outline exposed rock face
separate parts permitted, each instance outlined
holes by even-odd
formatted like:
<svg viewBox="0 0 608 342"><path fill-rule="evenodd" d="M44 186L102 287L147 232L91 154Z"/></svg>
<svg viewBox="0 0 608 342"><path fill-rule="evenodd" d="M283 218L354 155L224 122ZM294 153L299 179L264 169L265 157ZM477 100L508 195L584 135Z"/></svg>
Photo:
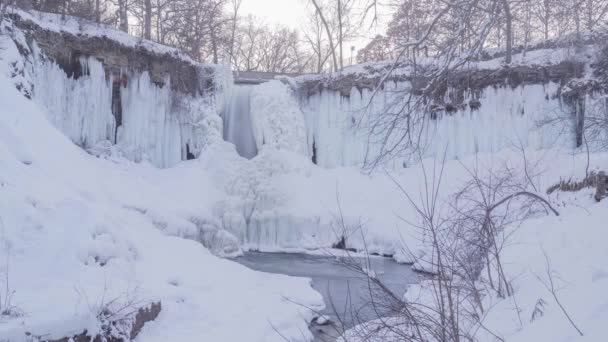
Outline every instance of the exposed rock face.
<svg viewBox="0 0 608 342"><path fill-rule="evenodd" d="M508 86L515 87L528 84L544 84L550 82L556 82L564 85L569 81L583 76L585 64L570 61L552 65L529 65L503 66L497 69L461 69L451 74L444 75L441 79L440 86L434 88L431 93L426 93L437 100L441 99L448 89L452 90L450 96L455 96L454 100L464 101L464 91L480 91L491 86ZM382 73L387 72L389 68L373 69L372 74L362 73L347 74L343 76L314 79L301 82L299 88L302 95L309 96L324 90L335 91L346 97L350 96L351 89L355 88L360 91L364 89L372 90L379 86L383 78ZM390 75L383 80L387 82L400 82L407 81L412 83L414 91L421 94L429 83L428 77L397 74ZM421 70L420 74L425 75L425 71Z"/></svg>
<svg viewBox="0 0 608 342"><path fill-rule="evenodd" d="M109 74L118 75L127 70L140 72L148 71L153 82L158 85L163 85L170 74L171 86L172 90L192 95L201 95L205 92L214 89L213 78L213 68L204 66L191 61L176 50L171 53L158 53L145 48L143 44L139 46L126 46L117 41L105 36L98 36L76 35L72 33L63 31L59 32L45 29L34 22L24 18L15 13L11 17L15 26L24 32L30 46L34 41L46 56L53 59L70 76L77 78L83 73L79 60L82 56L92 56L101 61Z"/></svg>
<svg viewBox="0 0 608 342"><path fill-rule="evenodd" d="M305 75L297 78L295 83L309 127L308 145L309 153L319 165L329 167L373 164L380 160L403 160L402 166L414 162L411 151L423 147L426 157L433 157L447 150L447 158L458 158L475 153L492 153L518 143L531 148L575 148L584 145L584 132L588 125L590 116L608 108L608 101L602 99L608 88L608 48L598 55L599 47L606 43L599 40L585 40L578 46L562 46L557 42L538 46L538 51L528 50L527 56L517 55L511 65L504 65L500 59L471 61L446 72L431 60L424 59L417 65L402 63L381 62L350 67L341 72L325 75Z"/></svg>

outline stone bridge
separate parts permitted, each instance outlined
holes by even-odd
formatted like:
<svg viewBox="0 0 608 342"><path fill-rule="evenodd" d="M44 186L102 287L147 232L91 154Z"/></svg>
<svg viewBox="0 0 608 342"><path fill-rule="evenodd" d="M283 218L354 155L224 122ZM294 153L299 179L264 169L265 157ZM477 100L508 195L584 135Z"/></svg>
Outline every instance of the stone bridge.
<svg viewBox="0 0 608 342"><path fill-rule="evenodd" d="M279 76L295 77L301 75L296 73L279 73L267 72L245 71L233 71L233 75L235 84L250 84L255 85L267 82L274 79Z"/></svg>

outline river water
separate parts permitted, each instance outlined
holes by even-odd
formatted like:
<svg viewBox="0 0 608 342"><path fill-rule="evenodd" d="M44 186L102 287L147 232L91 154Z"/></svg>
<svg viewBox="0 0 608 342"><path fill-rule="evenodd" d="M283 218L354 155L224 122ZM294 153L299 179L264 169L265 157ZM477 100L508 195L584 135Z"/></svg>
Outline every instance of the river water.
<svg viewBox="0 0 608 342"><path fill-rule="evenodd" d="M322 326L314 324L311 327L317 341L332 341L345 328L351 327L357 322L372 320L383 314L382 310L374 309L369 305L370 299L370 287L366 277L344 266L344 259L334 256L301 254L293 253L270 253L248 252L243 256L234 260L252 269L259 271L311 278L313 288L322 294L327 308L320 313L332 320L332 324ZM373 256L369 258L357 257L348 260L363 263L390 289L395 293L401 295L406 291L408 285L419 282L419 276L409 266L397 263L389 258Z"/></svg>

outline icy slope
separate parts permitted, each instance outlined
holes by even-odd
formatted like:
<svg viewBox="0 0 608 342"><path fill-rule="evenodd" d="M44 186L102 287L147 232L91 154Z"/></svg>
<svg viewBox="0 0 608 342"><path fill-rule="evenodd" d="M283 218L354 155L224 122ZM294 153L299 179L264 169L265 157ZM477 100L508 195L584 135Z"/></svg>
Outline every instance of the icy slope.
<svg viewBox="0 0 608 342"><path fill-rule="evenodd" d="M162 170L116 158L112 160L99 159L87 154L54 128L46 118L45 109L28 100L16 90L8 61L15 58L16 51L11 41L2 36L2 57L0 63L0 176L0 270L3 281L13 293L15 318L0 318L0 340L13 342L26 341L26 332L47 338L59 338L87 330L93 334L101 329L95 317L108 302L123 303L134 299L138 304L161 300L163 309L157 320L145 326L139 341L242 341L282 341L273 326L284 335L296 340L308 338L307 321L312 314L287 300L314 306L322 303L320 296L310 288L307 280L257 273L212 255L200 243L181 238L206 236L211 239L229 236L215 225L211 209L222 193L197 163L186 163L170 170Z"/></svg>

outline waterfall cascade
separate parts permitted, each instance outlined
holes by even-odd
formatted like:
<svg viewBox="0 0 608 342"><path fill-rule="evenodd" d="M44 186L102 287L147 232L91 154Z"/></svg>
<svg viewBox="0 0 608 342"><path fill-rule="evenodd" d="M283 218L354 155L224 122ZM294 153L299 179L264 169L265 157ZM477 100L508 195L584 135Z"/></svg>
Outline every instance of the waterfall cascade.
<svg viewBox="0 0 608 342"><path fill-rule="evenodd" d="M234 144L238 153L243 157L250 159L257 155L257 147L252 125L250 106L252 86L240 86L236 86L223 116L224 124L224 140Z"/></svg>

